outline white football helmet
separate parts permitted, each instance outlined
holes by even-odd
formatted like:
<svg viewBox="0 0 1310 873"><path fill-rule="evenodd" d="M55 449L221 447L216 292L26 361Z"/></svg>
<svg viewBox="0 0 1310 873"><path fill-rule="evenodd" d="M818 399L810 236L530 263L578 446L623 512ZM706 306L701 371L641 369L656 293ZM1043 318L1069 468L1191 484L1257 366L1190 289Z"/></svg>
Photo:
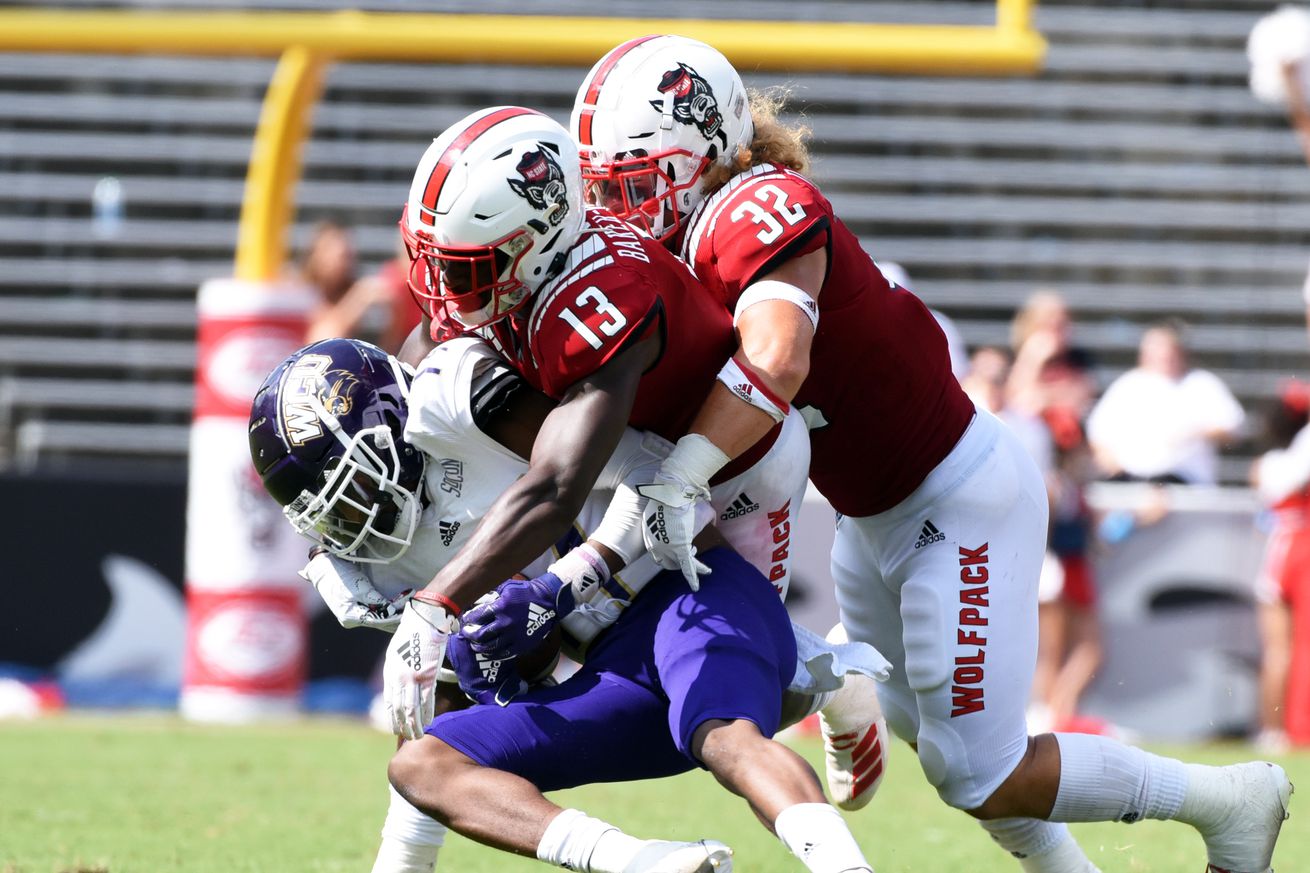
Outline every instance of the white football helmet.
<svg viewBox="0 0 1310 873"><path fill-rule="evenodd" d="M640 226L664 242L677 235L685 217L703 200L702 175L714 162L732 163L740 149L750 145L754 132L747 96L740 76L721 53L706 44L680 36L664 35L633 39L610 51L592 68L577 94L570 124L581 150L587 199Z"/></svg>
<svg viewBox="0 0 1310 873"><path fill-rule="evenodd" d="M561 266L580 233L583 212L581 179L577 144L562 126L539 112L519 107L497 107L473 113L445 130L426 150L415 173L400 228L411 259L409 285L436 323L451 318L469 330L495 322L521 307Z"/></svg>

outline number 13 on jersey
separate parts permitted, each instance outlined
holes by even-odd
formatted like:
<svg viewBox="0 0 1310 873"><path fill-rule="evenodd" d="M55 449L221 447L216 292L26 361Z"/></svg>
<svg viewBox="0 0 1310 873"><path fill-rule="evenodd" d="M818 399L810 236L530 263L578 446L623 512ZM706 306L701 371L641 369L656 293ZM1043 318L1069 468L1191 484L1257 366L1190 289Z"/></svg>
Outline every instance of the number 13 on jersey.
<svg viewBox="0 0 1310 873"><path fill-rule="evenodd" d="M575 300L575 306L580 308L588 307L603 319L594 327L607 337L613 337L627 325L627 319L621 311L615 307L599 288L592 286L585 289ZM564 307L558 315L566 322L594 349L601 349L604 341L572 308Z"/></svg>

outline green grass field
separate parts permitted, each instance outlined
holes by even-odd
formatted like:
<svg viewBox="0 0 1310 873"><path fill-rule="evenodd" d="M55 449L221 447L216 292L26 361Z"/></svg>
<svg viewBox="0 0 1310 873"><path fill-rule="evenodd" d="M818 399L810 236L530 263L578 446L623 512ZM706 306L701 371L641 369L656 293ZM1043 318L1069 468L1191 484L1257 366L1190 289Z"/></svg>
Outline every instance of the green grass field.
<svg viewBox="0 0 1310 873"><path fill-rule="evenodd" d="M107 873L281 873L369 871L386 802L384 769L393 741L357 722L314 720L279 726L224 728L190 725L165 715L108 717L76 715L34 722L0 724L0 872L92 871ZM947 809L924 783L906 746L896 747L882 791L868 809L847 817L878 873L953 871L1017 873L1017 869L965 815ZM799 864L757 824L744 803L722 791L706 773L696 772L673 780L585 788L555 796L557 801L584 809L644 837L722 839L736 849L736 869L748 873L802 870ZM1075 833L1104 873L1198 873L1204 866L1202 844L1189 827L1146 821L1135 825L1075 825ZM503 855L452 835L441 855L441 871L467 873L546 870L539 862ZM1279 873L1310 871L1310 809L1298 810L1295 801L1274 862ZM1247 747L1225 745L1160 751L1207 763L1227 763L1251 757ZM1280 759L1295 781L1310 787L1310 753ZM816 739L801 739L796 747L820 768L821 750Z"/></svg>

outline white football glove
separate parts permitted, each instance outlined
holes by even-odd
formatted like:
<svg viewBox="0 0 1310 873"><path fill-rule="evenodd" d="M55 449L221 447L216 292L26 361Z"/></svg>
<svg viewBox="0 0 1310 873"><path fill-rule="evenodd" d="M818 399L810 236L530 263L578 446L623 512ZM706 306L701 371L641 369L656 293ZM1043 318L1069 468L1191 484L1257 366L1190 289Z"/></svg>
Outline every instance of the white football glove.
<svg viewBox="0 0 1310 873"><path fill-rule="evenodd" d="M699 574L709 574L711 569L698 560L692 541L698 532L713 519L714 512L710 504L709 479L728 462L729 458L703 435L692 433L681 438L654 477L655 483L638 486L636 492L649 500L643 512L644 523L643 534L647 550L658 565L665 569L680 569L693 591L699 590Z"/></svg>
<svg viewBox="0 0 1310 873"><path fill-rule="evenodd" d="M335 556L317 546L310 554L310 560L298 574L313 586L343 628L368 627L391 633L400 623L403 602L394 603L378 591L373 585L363 567Z"/></svg>
<svg viewBox="0 0 1310 873"><path fill-rule="evenodd" d="M406 606L386 652L383 671L385 699L393 732L408 739L419 739L435 714L435 680L443 662L450 634L458 633L459 623L457 617L442 606L426 600L411 599ZM419 592L414 598L423 596L426 592Z"/></svg>

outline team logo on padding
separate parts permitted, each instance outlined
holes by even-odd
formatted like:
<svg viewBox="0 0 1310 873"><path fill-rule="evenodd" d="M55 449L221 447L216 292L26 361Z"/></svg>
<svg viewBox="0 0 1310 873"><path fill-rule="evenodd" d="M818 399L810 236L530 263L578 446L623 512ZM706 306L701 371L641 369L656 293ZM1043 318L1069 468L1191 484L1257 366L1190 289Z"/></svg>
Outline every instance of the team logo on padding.
<svg viewBox="0 0 1310 873"><path fill-rule="evenodd" d="M717 100L708 82L693 69L682 62L677 67L664 73L658 87L661 94L673 94L673 118L681 124L693 124L708 141L718 137L723 148L727 149L727 138L722 129L723 119ZM664 99L650 100L651 106L663 112Z"/></svg>
<svg viewBox="0 0 1310 873"><path fill-rule="evenodd" d="M551 225L558 225L568 213L569 208L563 170L549 148L543 144L541 148L523 153L515 169L521 178L507 178L511 188L537 209L545 212Z"/></svg>

